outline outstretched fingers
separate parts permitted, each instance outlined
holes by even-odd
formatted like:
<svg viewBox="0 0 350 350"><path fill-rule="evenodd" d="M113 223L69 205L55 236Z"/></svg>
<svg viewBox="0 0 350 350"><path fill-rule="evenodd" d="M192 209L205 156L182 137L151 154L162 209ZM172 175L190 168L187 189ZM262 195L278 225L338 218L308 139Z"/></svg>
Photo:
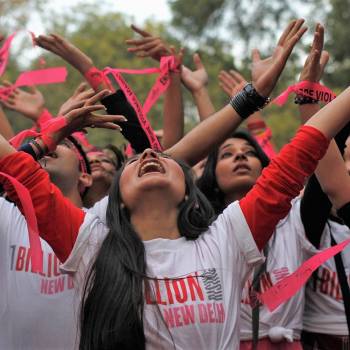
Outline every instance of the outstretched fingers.
<svg viewBox="0 0 350 350"><path fill-rule="evenodd" d="M151 37L152 35L146 31L140 28L133 24L132 23L131 28L132 30L137 33L144 37Z"/></svg>
<svg viewBox="0 0 350 350"><path fill-rule="evenodd" d="M85 106L93 105L100 100L110 94L110 91L106 89L103 90L95 94L87 100L86 99Z"/></svg>

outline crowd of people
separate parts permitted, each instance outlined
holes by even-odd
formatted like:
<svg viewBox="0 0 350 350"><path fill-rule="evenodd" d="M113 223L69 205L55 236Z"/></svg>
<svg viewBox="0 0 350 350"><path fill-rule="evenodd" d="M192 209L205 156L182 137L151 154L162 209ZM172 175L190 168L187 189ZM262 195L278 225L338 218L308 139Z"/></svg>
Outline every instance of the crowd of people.
<svg viewBox="0 0 350 350"><path fill-rule="evenodd" d="M150 93L149 109L159 95L163 93L163 130L153 131L146 118L147 104L142 108L133 92L117 71L96 68L91 58L63 37L53 34L34 37L34 44L60 57L78 71L85 80L54 116L45 108L45 100L36 86L24 90L5 81L6 95L1 95L0 122L0 250L0 326L0 349L79 349L83 350L142 349L239 349L243 350L350 349L349 334L350 329L349 248L319 264L305 285L300 283L296 293L271 311L259 296L296 271L305 261L350 237L350 145L347 141L350 131L350 89L346 90L321 109L321 100L301 91L295 95L302 125L292 140L278 152L273 144L273 137L261 114L294 48L307 30L301 18L287 25L270 57L262 59L257 49L252 52L251 78L246 79L236 70L220 72L219 79L223 93L228 95L229 103L216 112L207 89L208 75L199 55L193 55L194 69L183 65L184 50L172 47L162 39L132 25L136 37L126 41L128 51L142 58L149 57L160 64L158 84ZM312 44L300 76L300 81L318 87L330 55L323 50L324 27L317 23ZM111 144L98 148L87 141L86 128L109 128L123 134L126 146L120 148ZM182 85L191 93L201 121L184 136L184 108L182 98ZM31 131L15 135L5 113L7 109L17 111L34 122ZM36 224L40 237L40 269L35 268L34 259L38 258L32 233ZM34 218L28 214L28 205L34 208ZM15 187L16 182L24 186L25 192ZM246 128L238 129L243 121Z"/></svg>

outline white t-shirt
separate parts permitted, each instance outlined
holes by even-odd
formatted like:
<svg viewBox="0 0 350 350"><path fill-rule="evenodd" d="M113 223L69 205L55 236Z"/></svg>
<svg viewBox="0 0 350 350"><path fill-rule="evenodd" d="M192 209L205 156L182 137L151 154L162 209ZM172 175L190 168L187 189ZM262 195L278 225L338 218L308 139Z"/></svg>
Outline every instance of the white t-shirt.
<svg viewBox="0 0 350 350"><path fill-rule="evenodd" d="M147 349L169 349L175 346L178 350L201 349L237 349L239 345L239 320L241 293L247 277L253 266L264 260L257 248L238 202L235 202L228 207L209 228L207 232L203 234L196 240L187 240L183 237L175 240L159 239L144 241L149 276L163 278L163 280L149 282L154 293L145 293L144 325ZM71 255L62 267L63 271L74 274L76 285L82 286L88 269L108 231L106 227L97 216L89 212L86 216ZM165 276L171 280L164 280Z"/></svg>
<svg viewBox="0 0 350 350"><path fill-rule="evenodd" d="M85 211L94 214L99 218L102 223L106 224L106 213L108 204L109 196L105 196L104 198L94 204L94 206L88 209L83 210Z"/></svg>
<svg viewBox="0 0 350 350"><path fill-rule="evenodd" d="M52 250L45 241L41 240L44 256L43 274L31 273L31 267L28 232L25 219L17 208L11 203L0 197L0 334L0 350L67 350L74 349L76 338L75 314L73 304L73 300L75 293L73 287L73 280L70 276L62 275L59 270L59 262Z"/></svg>
<svg viewBox="0 0 350 350"><path fill-rule="evenodd" d="M306 303L304 317L304 329L311 332L338 335L347 335L348 331L342 294L336 270L335 262L334 258L330 258L317 270L318 280L311 277L307 285L306 292ZM337 243L350 238L350 230L346 225L342 225L333 221L328 220L332 234ZM350 282L350 247L348 246L341 252L346 275ZM329 226L326 225L321 238L320 245L320 249L325 249L331 247L331 242Z"/></svg>
<svg viewBox="0 0 350 350"><path fill-rule="evenodd" d="M298 198L292 202L292 208L287 217L280 221L276 227L275 231L268 243L267 264L266 273L261 276L260 284L261 292L265 291L280 280L295 271L312 253L317 251L306 238L304 228L300 216L300 199ZM271 313L264 305L260 306L259 325L259 338L268 336L269 330L275 327L282 327L289 330L293 330L293 338L299 340L303 322L304 298L304 287L296 295L281 305ZM250 304L249 291L253 278L253 272L244 287L242 300L241 317L241 340L252 340L252 308Z"/></svg>

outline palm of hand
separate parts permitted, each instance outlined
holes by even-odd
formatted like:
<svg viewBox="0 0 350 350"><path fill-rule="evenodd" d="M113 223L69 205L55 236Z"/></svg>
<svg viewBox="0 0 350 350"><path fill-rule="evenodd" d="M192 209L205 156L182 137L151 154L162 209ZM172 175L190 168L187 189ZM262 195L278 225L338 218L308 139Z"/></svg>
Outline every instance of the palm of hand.
<svg viewBox="0 0 350 350"><path fill-rule="evenodd" d="M261 77L269 71L271 67L273 67L275 63L279 60L281 55L283 51L283 47L281 46L277 46L274 51L272 56L269 57L265 59L253 62L252 67L252 80L253 82L257 82Z"/></svg>
<svg viewBox="0 0 350 350"><path fill-rule="evenodd" d="M31 94L21 90L19 90L17 95L16 96L16 102L15 102L17 111L30 118L36 120L40 115L44 106L44 99L41 93L38 92Z"/></svg>
<svg viewBox="0 0 350 350"><path fill-rule="evenodd" d="M190 90L195 91L196 91L207 85L208 81L208 75L205 69L199 69L195 71L192 71L186 67L182 67L182 72L181 77L184 83Z"/></svg>

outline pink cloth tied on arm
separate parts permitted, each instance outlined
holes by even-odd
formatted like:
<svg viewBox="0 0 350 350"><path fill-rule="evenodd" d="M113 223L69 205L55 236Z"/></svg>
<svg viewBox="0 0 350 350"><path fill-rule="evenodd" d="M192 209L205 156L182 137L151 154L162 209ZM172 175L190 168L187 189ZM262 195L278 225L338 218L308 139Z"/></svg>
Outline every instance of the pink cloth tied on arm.
<svg viewBox="0 0 350 350"><path fill-rule="evenodd" d="M311 276L314 271L326 261L343 250L350 242L350 238L336 245L326 249L310 258L299 267L295 272L281 280L263 293L258 295L260 302L266 305L271 312L277 308L280 305L296 294L303 286Z"/></svg>
<svg viewBox="0 0 350 350"><path fill-rule="evenodd" d="M105 83L112 92L114 90L109 81L104 75L102 71L101 71L95 67L91 67L85 74L86 79L94 90L97 91L100 85Z"/></svg>
<svg viewBox="0 0 350 350"><path fill-rule="evenodd" d="M307 81L302 81L290 86L271 102L280 106L284 105L287 102L289 94L294 92L299 95L301 95L315 99L322 102L327 103L331 102L336 96L330 89L325 86L321 84Z"/></svg>
<svg viewBox="0 0 350 350"><path fill-rule="evenodd" d="M9 182L16 192L19 198L27 224L29 237L30 251L32 267L32 272L36 273L43 272L43 257L37 222L35 212L29 191L17 180L11 176L0 171L0 179L2 182L7 181Z"/></svg>
<svg viewBox="0 0 350 350"><path fill-rule="evenodd" d="M19 133L9 140L10 144L15 148L19 148L20 146L26 138L40 137L48 149L48 151L53 151L57 146L55 142L52 138L52 134L67 125L66 117L58 117L49 120L49 121L42 125L41 131L40 133L32 129L24 130Z"/></svg>

